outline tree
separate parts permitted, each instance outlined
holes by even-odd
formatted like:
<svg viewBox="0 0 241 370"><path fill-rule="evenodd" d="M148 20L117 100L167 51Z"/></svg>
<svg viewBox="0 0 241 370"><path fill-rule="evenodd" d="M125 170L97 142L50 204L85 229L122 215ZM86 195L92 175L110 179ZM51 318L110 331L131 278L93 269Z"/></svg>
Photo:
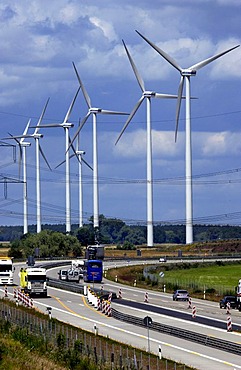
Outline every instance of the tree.
<svg viewBox="0 0 241 370"><path fill-rule="evenodd" d="M65 256L69 256L73 255L73 251L78 247L80 247L79 241L75 236L67 235L53 231L48 230L44 230L37 234L28 234L20 240L12 243L9 253L10 255L15 257L16 255L21 253L22 257L26 258L30 255L36 256L35 255L36 248L38 248L40 257L49 257L53 256L58 257Z"/></svg>
<svg viewBox="0 0 241 370"><path fill-rule="evenodd" d="M83 246L91 245L94 244L95 240L94 235L94 231L92 227L88 226L84 226L76 230L76 236L78 240L81 244Z"/></svg>

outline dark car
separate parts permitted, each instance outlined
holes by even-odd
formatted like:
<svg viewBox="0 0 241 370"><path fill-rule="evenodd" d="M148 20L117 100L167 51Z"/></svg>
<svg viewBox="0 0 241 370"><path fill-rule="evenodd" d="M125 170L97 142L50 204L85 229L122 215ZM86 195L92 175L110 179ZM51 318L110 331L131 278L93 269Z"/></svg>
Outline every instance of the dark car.
<svg viewBox="0 0 241 370"><path fill-rule="evenodd" d="M176 290L173 294L173 301L183 300L184 301L188 301L189 299L189 294L187 290L183 290L179 289L181 290Z"/></svg>
<svg viewBox="0 0 241 370"><path fill-rule="evenodd" d="M230 307L232 308L236 308L237 306L237 301L236 296L224 296L220 301L220 308L227 308L227 304L228 302L230 303Z"/></svg>

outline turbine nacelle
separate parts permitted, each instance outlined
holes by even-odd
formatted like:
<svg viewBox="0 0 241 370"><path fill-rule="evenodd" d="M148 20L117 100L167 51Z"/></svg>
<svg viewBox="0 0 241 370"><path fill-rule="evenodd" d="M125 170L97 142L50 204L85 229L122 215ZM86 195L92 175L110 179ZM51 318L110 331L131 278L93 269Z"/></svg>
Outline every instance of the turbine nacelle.
<svg viewBox="0 0 241 370"><path fill-rule="evenodd" d="M21 148L22 147L27 147L31 146L31 143L23 141L22 142L20 141Z"/></svg>
<svg viewBox="0 0 241 370"><path fill-rule="evenodd" d="M78 150L77 149L76 154L81 155L85 155L85 151L82 151Z"/></svg>
<svg viewBox="0 0 241 370"><path fill-rule="evenodd" d="M66 123L62 123L61 126L64 128L70 128L74 127L74 124L73 123L65 122Z"/></svg>
<svg viewBox="0 0 241 370"><path fill-rule="evenodd" d="M102 111L102 109L101 108L97 108L91 107L89 110L90 113L101 113Z"/></svg>
<svg viewBox="0 0 241 370"><path fill-rule="evenodd" d="M152 91L144 91L143 93L143 97L148 98L155 97L156 95L156 93Z"/></svg>
<svg viewBox="0 0 241 370"><path fill-rule="evenodd" d="M187 77L191 76L195 76L196 74L196 70L187 69L183 69L181 72L182 77L183 76L187 76Z"/></svg>
<svg viewBox="0 0 241 370"><path fill-rule="evenodd" d="M35 133L31 135L33 136L32 137L36 139L41 138L43 138L43 134Z"/></svg>

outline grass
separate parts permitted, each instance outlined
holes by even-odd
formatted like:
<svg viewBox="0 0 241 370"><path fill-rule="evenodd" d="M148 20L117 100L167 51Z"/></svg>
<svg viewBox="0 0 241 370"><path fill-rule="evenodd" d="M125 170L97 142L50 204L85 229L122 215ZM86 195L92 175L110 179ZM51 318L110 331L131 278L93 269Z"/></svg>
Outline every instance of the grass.
<svg viewBox="0 0 241 370"><path fill-rule="evenodd" d="M19 342L10 338L7 336L0 336L0 369L3 370L23 370L21 369L29 370L33 369L38 370L64 370L68 367L63 367L47 358L47 356L39 355L35 352L30 350L23 345Z"/></svg>
<svg viewBox="0 0 241 370"><path fill-rule="evenodd" d="M226 263L218 261L215 263L185 263L154 265L146 267L146 271L148 272L148 277L145 278L143 274L143 270L146 266L133 266L109 270L106 276L114 281L116 274L119 282L124 284L133 285L135 279L137 282L137 286L150 289L162 290L165 284L167 293L179 288L188 289L192 296L195 297L201 298L204 290L207 292L206 299L210 299L216 301L220 299L223 295L230 294L235 295L235 288L238 284L239 279L241 279L241 263L238 262L234 263L228 262ZM164 273L164 278L160 278L159 274L162 270Z"/></svg>
<svg viewBox="0 0 241 370"><path fill-rule="evenodd" d="M219 286L224 286L230 289L234 289L238 284L238 280L241 279L241 268L240 264L230 264L222 266L218 266L217 264L213 264L215 265L204 267L192 268L186 269L165 271L164 280L170 278L178 280L192 280L200 285L208 287Z"/></svg>

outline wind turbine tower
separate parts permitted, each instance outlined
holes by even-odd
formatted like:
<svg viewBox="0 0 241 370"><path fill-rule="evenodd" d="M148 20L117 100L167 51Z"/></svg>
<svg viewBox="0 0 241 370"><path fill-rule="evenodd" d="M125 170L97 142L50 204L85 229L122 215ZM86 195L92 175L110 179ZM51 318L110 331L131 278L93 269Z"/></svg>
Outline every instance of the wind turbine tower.
<svg viewBox="0 0 241 370"><path fill-rule="evenodd" d="M52 128L59 127L64 129L65 133L65 159L66 167L65 176L66 182L65 180L66 186L66 234L70 233L71 229L71 201L70 180L70 160L69 151L68 149L70 144L69 129L74 126L74 124L69 122L68 121L71 113L78 94L80 89L80 87L79 87L69 107L63 122L61 124L57 123L49 124L34 126L37 128Z"/></svg>
<svg viewBox="0 0 241 370"><path fill-rule="evenodd" d="M174 59L140 33L141 32L136 31L142 38L176 69L178 70L181 75L181 78L178 90L178 96L176 112L176 122L175 139L176 141L178 126L179 116L181 104L181 99L185 80L186 84L186 125L185 129L186 133L186 147L185 151L186 165L186 244L190 244L193 243L193 200L192 177L192 154L191 131L191 98L190 77L195 76L198 70L233 50L240 46L238 45L209 58L202 61L187 68L181 68Z"/></svg>
<svg viewBox="0 0 241 370"><path fill-rule="evenodd" d="M175 95L163 94L152 91L147 91L145 88L144 82L140 75L134 62L123 40L123 44L129 60L137 80L142 92L142 95L133 109L128 118L115 144L117 144L125 130L134 116L141 104L146 98L146 137L147 169L147 246L152 248L154 244L153 239L153 189L152 166L152 138L151 115L151 98L171 99L175 99L178 97Z"/></svg>
<svg viewBox="0 0 241 370"><path fill-rule="evenodd" d="M8 134L11 136L3 139L6 140L12 139L16 141L18 143L20 152L19 161L19 176L20 178L21 162L23 165L23 232L24 234L28 233L28 209L27 188L27 169L26 152L26 148L30 146L32 144L23 140L27 137L31 137L31 135L27 134L27 133L30 123L31 120L29 120L22 135L20 136L13 136L12 134Z"/></svg>
<svg viewBox="0 0 241 370"><path fill-rule="evenodd" d="M88 108L88 112L81 122L79 127L73 138L69 147L70 147L78 135L80 131L91 114L93 121L93 133L92 131L93 139L93 214L94 228L96 232L96 242L98 242L98 237L97 237L99 226L99 205L98 182L98 161L97 138L97 115L100 114L123 115L129 114L127 113L105 110L101 108L96 108L92 107L90 98L81 80L77 70L75 64L73 63L74 68Z"/></svg>

